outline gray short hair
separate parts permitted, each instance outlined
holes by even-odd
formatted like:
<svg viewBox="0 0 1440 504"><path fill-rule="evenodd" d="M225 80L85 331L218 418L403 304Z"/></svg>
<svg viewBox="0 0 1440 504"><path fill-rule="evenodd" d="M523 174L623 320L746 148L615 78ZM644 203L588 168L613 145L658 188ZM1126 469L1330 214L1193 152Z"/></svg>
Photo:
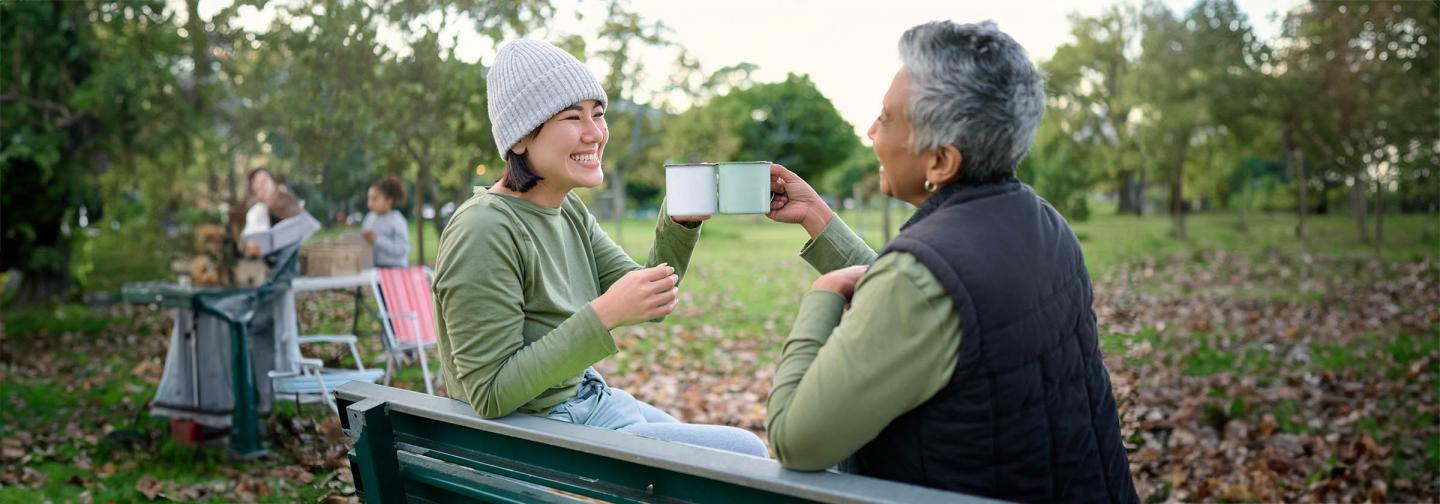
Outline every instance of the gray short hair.
<svg viewBox="0 0 1440 504"><path fill-rule="evenodd" d="M955 146L963 155L962 182L973 183L997 182L1013 178L1016 168L1027 152L1043 116L1045 107L1044 76L1030 61L1025 50L991 21L974 24L961 24L950 21L936 21L913 27L901 37L899 48L905 71L912 81L913 95L907 109L913 131L912 148L916 153L949 144Z"/></svg>

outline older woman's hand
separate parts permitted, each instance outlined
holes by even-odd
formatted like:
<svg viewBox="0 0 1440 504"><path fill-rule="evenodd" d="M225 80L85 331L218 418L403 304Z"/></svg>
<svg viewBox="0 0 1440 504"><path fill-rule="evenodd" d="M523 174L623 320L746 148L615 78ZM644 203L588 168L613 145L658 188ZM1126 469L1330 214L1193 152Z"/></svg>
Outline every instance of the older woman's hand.
<svg viewBox="0 0 1440 504"><path fill-rule="evenodd" d="M822 290L834 292L844 297L848 302L852 297L858 282L868 270L869 265L862 265L839 269L823 275L812 284L812 291Z"/></svg>
<svg viewBox="0 0 1440 504"><path fill-rule="evenodd" d="M772 191L775 195L772 200L768 217L777 222L801 224L810 235L812 239L819 236L834 214L811 186L797 175L779 164L771 164L771 181Z"/></svg>

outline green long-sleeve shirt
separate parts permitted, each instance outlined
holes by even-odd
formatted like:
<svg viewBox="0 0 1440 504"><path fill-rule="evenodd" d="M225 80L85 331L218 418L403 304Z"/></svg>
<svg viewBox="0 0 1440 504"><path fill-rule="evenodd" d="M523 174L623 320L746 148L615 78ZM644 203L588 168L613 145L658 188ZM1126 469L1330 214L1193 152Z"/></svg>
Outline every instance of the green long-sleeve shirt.
<svg viewBox="0 0 1440 504"><path fill-rule="evenodd" d="M910 254L897 252L878 259L858 284L847 313L842 295L818 290L807 294L784 345L767 408L769 440L773 451L784 466L801 470L821 470L836 464L874 438L892 420L928 400L948 383L958 357L961 325L948 294L931 272ZM873 261L877 255L836 216L816 239L807 244L800 255L820 273Z"/></svg>
<svg viewBox="0 0 1440 504"><path fill-rule="evenodd" d="M475 195L459 207L440 237L433 290L438 321L437 336L443 374L451 397L466 401L484 418L494 418L518 411L541 415L573 395L585 368L616 351L616 345L590 303L624 275L641 267L603 232L577 195L569 194L559 209L477 188ZM648 267L668 262L682 278L701 230L676 223L662 212L656 230L656 239L646 262Z"/></svg>

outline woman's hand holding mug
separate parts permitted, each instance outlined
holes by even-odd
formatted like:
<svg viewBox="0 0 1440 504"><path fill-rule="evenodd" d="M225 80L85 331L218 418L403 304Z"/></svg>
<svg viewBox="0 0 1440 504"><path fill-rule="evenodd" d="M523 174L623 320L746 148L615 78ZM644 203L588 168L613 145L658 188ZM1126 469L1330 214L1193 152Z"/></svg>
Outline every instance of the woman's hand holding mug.
<svg viewBox="0 0 1440 504"><path fill-rule="evenodd" d="M612 330L618 327L640 323L665 316L672 312L678 302L678 278L673 267L663 264L655 267L642 269L627 273L610 287L605 293L590 303L607 330Z"/></svg>
<svg viewBox="0 0 1440 504"><path fill-rule="evenodd" d="M768 217L776 222L802 224L813 240L822 232L833 216L833 212L810 185L793 172L778 164L771 164L771 190L774 194Z"/></svg>

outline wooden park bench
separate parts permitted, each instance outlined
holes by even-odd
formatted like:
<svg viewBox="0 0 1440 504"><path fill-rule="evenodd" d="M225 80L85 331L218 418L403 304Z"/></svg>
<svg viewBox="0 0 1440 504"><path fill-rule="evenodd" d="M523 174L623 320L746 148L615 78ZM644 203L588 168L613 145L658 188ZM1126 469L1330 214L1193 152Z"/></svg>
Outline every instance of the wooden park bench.
<svg viewBox="0 0 1440 504"><path fill-rule="evenodd" d="M560 422L522 414L487 421L477 416L469 405L455 400L363 382L349 382L336 390L343 427L355 445L349 456L358 494L368 502L693 502L989 502L982 498L849 474L788 471L772 460L684 444L645 438L621 432Z"/></svg>

